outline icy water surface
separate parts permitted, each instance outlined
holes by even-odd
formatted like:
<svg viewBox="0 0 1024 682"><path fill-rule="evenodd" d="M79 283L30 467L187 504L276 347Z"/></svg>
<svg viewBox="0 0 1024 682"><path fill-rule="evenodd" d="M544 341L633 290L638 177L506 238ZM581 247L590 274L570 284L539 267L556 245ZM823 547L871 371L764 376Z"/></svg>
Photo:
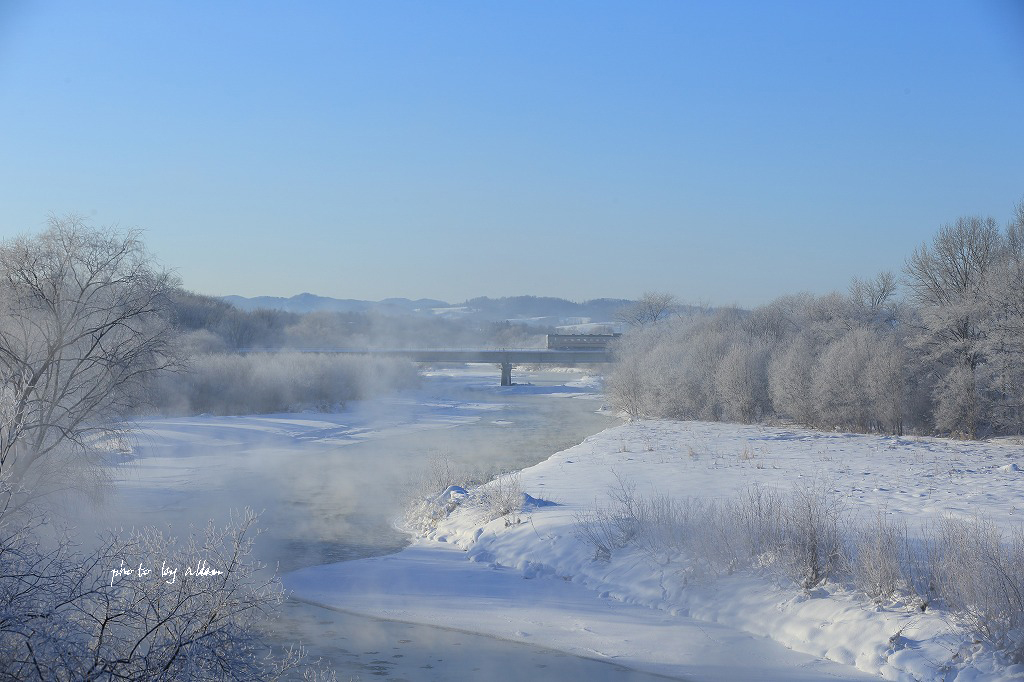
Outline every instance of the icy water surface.
<svg viewBox="0 0 1024 682"><path fill-rule="evenodd" d="M530 466L618 421L597 412L602 404L593 386L564 384L581 379L581 374L516 372L517 387L498 387L496 370L483 368L429 374L420 390L353 405L341 415L285 415L268 418L215 418L144 421L133 461L115 467L116 486L101 522L109 526L157 524L184 535L190 523L201 527L211 516L223 523L229 510L247 506L262 512L256 553L261 560L283 572L313 565L392 553L406 545L406 536L393 527L395 515L432 460L447 459L456 468L485 474ZM445 680L453 678L503 680L652 680L661 678L528 645L425 626L379 621L289 600L273 632L276 642L302 642L312 657L331 661L342 679Z"/></svg>
<svg viewBox="0 0 1024 682"><path fill-rule="evenodd" d="M301 639L316 656L332 661L340 680L407 680L411 682L447 682L453 680L481 680L505 682L563 682L569 680L585 680L589 682L651 682L658 680L675 679L634 671L612 663L582 658L535 646L439 628L370 619L290 601L284 610L279 625L282 639Z"/></svg>

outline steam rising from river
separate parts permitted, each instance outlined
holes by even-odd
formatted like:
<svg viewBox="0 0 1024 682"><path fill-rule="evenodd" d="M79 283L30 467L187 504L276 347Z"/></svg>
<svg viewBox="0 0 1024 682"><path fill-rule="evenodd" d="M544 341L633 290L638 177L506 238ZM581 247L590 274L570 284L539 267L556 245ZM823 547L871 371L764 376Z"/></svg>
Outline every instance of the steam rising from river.
<svg viewBox="0 0 1024 682"><path fill-rule="evenodd" d="M142 420L132 456L111 455L114 488L88 533L105 528L147 525L170 526L174 535L188 534L190 524L202 528L210 519L224 524L230 511L248 506L262 513L260 525L264 530L257 543L258 558L285 571L306 566L397 551L408 539L392 524L411 493L419 488L432 459L444 457L455 467L485 480L490 474L531 465L613 423L609 418L595 413L601 405L593 385L566 387L561 383L579 379L581 375L549 372L532 375L517 371L517 381L531 384L501 388L495 368L485 367L430 373L419 387L372 400L351 402L344 412L225 417L206 416Z"/></svg>
<svg viewBox="0 0 1024 682"><path fill-rule="evenodd" d="M129 456L118 452L120 443L111 443L107 469L113 482L104 503L94 512L77 517L78 536L85 545L98 531L154 524L182 537L212 519L223 526L232 510L248 506L262 513L255 555L280 573L313 565L395 552L409 539L392 524L411 492L420 487L432 460L444 457L457 469L477 472L477 476L529 466L616 422L596 412L602 405L595 382L580 381L580 373L515 371L516 386L500 388L496 367L478 367L427 373L419 387L347 404L345 411L246 416L143 418ZM609 666L478 637L334 614L309 605L288 602L276 638L283 646L300 639L314 659L323 656L339 667L340 678L389 672L416 679L447 679L475 668L481 677L492 671L497 679L563 679L585 669L588 678L605 680Z"/></svg>

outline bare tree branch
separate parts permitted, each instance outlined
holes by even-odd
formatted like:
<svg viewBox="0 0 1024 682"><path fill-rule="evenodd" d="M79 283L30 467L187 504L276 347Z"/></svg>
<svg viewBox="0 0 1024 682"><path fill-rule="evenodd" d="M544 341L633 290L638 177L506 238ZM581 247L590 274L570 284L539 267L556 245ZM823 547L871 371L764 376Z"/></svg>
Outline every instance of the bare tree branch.
<svg viewBox="0 0 1024 682"><path fill-rule="evenodd" d="M666 318L678 309L678 302L674 295L666 293L645 292L640 299L620 309L616 314L616 319L632 327L645 327Z"/></svg>

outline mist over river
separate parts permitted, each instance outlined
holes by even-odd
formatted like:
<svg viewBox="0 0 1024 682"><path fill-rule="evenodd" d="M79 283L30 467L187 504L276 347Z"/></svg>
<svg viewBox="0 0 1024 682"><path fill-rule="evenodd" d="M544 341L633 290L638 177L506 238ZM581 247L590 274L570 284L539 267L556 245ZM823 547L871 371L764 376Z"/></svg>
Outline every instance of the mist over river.
<svg viewBox="0 0 1024 682"><path fill-rule="evenodd" d="M516 386L500 387L496 368L478 367L425 372L421 387L350 405L338 414L305 413L247 417L197 417L142 420L130 457L113 456L109 468L113 483L95 517L95 530L155 524L181 536L211 520L223 524L232 510L248 506L261 513L255 556L283 573L304 567L398 552L409 538L394 527L395 518L434 460L447 459L454 468L481 476L530 466L619 421L603 412L598 381L583 372L515 370ZM344 679L369 676L413 680L464 678L551 680L582 676L599 679L655 679L619 667L529 646L435 628L374 620L289 601L274 628L274 640L285 644L300 640L313 657L329 659Z"/></svg>

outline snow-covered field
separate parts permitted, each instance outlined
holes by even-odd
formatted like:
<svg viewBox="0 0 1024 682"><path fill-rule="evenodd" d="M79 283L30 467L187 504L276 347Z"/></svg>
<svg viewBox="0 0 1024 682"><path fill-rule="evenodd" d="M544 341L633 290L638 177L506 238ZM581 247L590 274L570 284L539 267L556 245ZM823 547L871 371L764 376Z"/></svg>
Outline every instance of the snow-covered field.
<svg viewBox="0 0 1024 682"><path fill-rule="evenodd" d="M948 612L892 603L878 606L850 587L831 583L807 592L772 572L743 572L695 582L670 564L660 565L636 549L623 548L604 561L573 531L580 514L608 503L608 492L620 480L632 481L638 495L666 493L682 498L729 499L757 484L787 490L806 482L822 482L839 492L851 518L870 518L880 512L907 519L912 530L945 514L982 514L1006 529L1024 519L1024 446L1018 441L974 443L910 437L898 438L711 423L637 422L608 429L520 473L521 490L542 503L527 504L517 524L507 517L489 521L480 506L470 503L477 491L430 532L396 555L309 568L285 575L285 584L301 598L333 607L384 618L437 625L540 645L648 671L693 680L787 680L884 678L903 680L1024 680L1024 666L1006 666L985 646L973 641Z"/></svg>

